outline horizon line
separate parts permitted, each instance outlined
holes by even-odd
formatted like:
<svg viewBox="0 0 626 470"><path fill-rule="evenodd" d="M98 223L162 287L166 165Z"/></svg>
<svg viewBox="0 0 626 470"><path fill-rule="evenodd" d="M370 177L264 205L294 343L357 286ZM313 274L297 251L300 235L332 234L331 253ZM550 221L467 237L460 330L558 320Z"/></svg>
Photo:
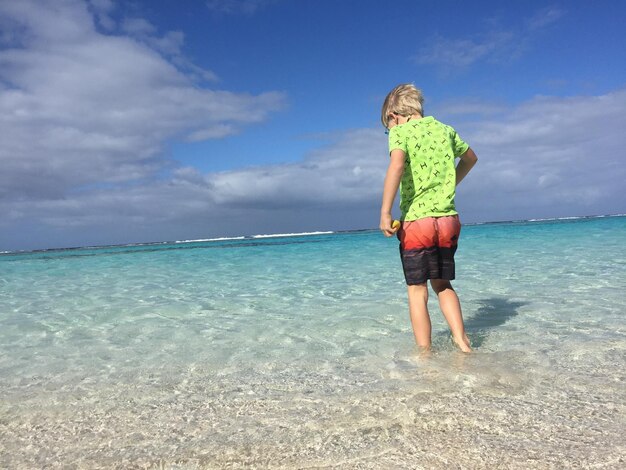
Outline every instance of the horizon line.
<svg viewBox="0 0 626 470"><path fill-rule="evenodd" d="M0 251L0 256L7 255L38 253L57 251L62 251L81 250L147 246L164 245L176 245L225 241L258 240L273 238L277 238L324 235L341 234L372 231L379 230L376 228L362 228L360 229L325 231L314 231L287 233L244 235L229 237L220 237L197 239L142 242L101 245L90 245L33 249ZM533 223L542 222L589 219L611 217L621 217L626 216L626 213L617 213L615 214L606 214L540 218L505 220L498 220L483 222L477 222L463 223L464 226L477 226L497 224L516 223L524 223L529 222Z"/></svg>

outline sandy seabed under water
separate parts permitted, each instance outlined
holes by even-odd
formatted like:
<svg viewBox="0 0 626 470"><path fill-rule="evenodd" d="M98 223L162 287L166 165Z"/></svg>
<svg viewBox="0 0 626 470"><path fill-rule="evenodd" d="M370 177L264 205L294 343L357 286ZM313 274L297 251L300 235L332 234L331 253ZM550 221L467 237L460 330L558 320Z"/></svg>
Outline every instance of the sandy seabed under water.
<svg viewBox="0 0 626 470"><path fill-rule="evenodd" d="M6 394L0 407L0 467L9 469L36 468L116 469L311 468L397 469L490 468L516 469L575 468L624 468L626 451L623 438L625 402L621 379L607 377L603 386L572 374L552 376L533 367L542 359L525 357L517 352L466 355L446 350L426 359L398 359L386 364L379 378L350 364L321 364L318 370L298 370L296 366L272 364L263 369L240 370L232 374L203 370L196 366L116 376L118 383L98 383L89 377L72 385L35 377L27 387L19 383L20 395Z"/></svg>

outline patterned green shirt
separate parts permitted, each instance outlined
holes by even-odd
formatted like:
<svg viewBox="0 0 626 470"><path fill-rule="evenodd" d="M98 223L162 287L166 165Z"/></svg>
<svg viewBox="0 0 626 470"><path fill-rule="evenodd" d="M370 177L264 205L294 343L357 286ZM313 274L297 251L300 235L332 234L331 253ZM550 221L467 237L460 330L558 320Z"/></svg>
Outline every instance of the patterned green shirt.
<svg viewBox="0 0 626 470"><path fill-rule="evenodd" d="M400 186L400 207L402 214L402 220L410 221L426 217L437 217L457 214L454 203L456 182L455 158L459 157L470 147L458 135L454 129L429 116L395 126L389 131L389 151L400 149L405 153L405 167Z"/></svg>

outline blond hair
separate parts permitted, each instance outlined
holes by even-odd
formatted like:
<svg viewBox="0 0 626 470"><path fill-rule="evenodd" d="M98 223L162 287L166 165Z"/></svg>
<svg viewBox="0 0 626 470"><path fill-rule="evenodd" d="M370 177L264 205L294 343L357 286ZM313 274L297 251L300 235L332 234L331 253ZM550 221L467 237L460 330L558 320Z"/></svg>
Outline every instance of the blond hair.
<svg viewBox="0 0 626 470"><path fill-rule="evenodd" d="M421 91L412 84L402 84L395 87L386 97L382 108L381 117L382 124L386 129L388 126L389 114L393 113L406 117L417 113L423 117L423 106L424 98Z"/></svg>

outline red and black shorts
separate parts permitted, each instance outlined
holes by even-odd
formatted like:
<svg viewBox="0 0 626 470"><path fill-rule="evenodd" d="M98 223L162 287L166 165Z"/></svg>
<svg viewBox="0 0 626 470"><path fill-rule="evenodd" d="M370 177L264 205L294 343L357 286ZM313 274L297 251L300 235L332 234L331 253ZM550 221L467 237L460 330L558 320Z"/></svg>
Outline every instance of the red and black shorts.
<svg viewBox="0 0 626 470"><path fill-rule="evenodd" d="M400 242L400 253L405 277L407 285L423 284L429 279L453 280L455 276L455 266L454 257L461 228L458 215L439 217L429 217L411 221L403 221L397 235Z"/></svg>

